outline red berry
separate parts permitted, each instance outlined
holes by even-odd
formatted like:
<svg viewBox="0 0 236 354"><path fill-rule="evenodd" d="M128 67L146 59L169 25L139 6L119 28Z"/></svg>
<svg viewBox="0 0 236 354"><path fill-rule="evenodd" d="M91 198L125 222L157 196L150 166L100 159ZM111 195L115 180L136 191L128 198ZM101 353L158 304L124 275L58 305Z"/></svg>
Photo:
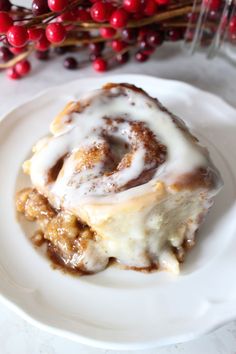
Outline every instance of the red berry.
<svg viewBox="0 0 236 354"><path fill-rule="evenodd" d="M19 62L15 65L15 70L20 76L24 76L28 74L29 73L31 69L31 65L29 61L28 60L24 60Z"/></svg>
<svg viewBox="0 0 236 354"><path fill-rule="evenodd" d="M193 40L194 36L194 31L193 30L189 30L185 33L185 37L184 38L186 42L191 42Z"/></svg>
<svg viewBox="0 0 236 354"><path fill-rule="evenodd" d="M76 19L79 21L86 22L90 20L91 20L90 12L86 11L88 10L82 9L78 9L76 12Z"/></svg>
<svg viewBox="0 0 236 354"><path fill-rule="evenodd" d="M61 23L51 23L47 25L46 30L46 36L48 40L52 43L59 43L63 42L66 37L66 31L64 27Z"/></svg>
<svg viewBox="0 0 236 354"><path fill-rule="evenodd" d="M149 58L150 57L146 54L140 51L138 52L137 52L135 56L136 60L140 62L144 62L148 60Z"/></svg>
<svg viewBox="0 0 236 354"><path fill-rule="evenodd" d="M49 51L47 50L43 50L45 51L37 51L36 50L35 55L38 60L44 61L49 59Z"/></svg>
<svg viewBox="0 0 236 354"><path fill-rule="evenodd" d="M59 16L56 18L57 22L72 21L76 21L77 17L77 13L73 11L68 11L64 13L63 13Z"/></svg>
<svg viewBox="0 0 236 354"><path fill-rule="evenodd" d="M234 15L231 19L229 25L229 30L230 34L235 34L236 32L236 15Z"/></svg>
<svg viewBox="0 0 236 354"><path fill-rule="evenodd" d="M73 57L69 57L65 58L65 59L63 64L66 69L73 70L77 68L78 66L78 64L77 60Z"/></svg>
<svg viewBox="0 0 236 354"><path fill-rule="evenodd" d="M26 45L29 38L28 35L26 27L25 27L21 25L12 25L7 32L7 37L8 41L12 46L17 47L22 47Z"/></svg>
<svg viewBox="0 0 236 354"><path fill-rule="evenodd" d="M100 35L104 38L108 39L114 37L116 33L116 30L112 28L107 27L104 27L100 28Z"/></svg>
<svg viewBox="0 0 236 354"><path fill-rule="evenodd" d="M107 62L102 58L98 58L94 60L93 63L93 67L96 71L101 72L102 72L106 71L107 67Z"/></svg>
<svg viewBox="0 0 236 354"><path fill-rule="evenodd" d="M219 10L219 9L221 5L221 0L211 0L210 9L211 11L215 11Z"/></svg>
<svg viewBox="0 0 236 354"><path fill-rule="evenodd" d="M147 16L153 16L156 12L157 8L157 4L156 4L155 0L147 0L144 8L143 13Z"/></svg>
<svg viewBox="0 0 236 354"><path fill-rule="evenodd" d="M190 12L186 14L186 19L191 22L193 22L193 23L197 21L198 17L198 13L197 13L190 11Z"/></svg>
<svg viewBox="0 0 236 354"><path fill-rule="evenodd" d="M92 53L91 53L89 57L90 61L92 62L99 58L100 58L100 54Z"/></svg>
<svg viewBox="0 0 236 354"><path fill-rule="evenodd" d="M7 74L8 78L13 79L13 80L20 79L20 76L16 71L14 67L9 68L7 70Z"/></svg>
<svg viewBox="0 0 236 354"><path fill-rule="evenodd" d="M10 10L12 5L9 0L0 0L0 11L6 11L6 12Z"/></svg>
<svg viewBox="0 0 236 354"><path fill-rule="evenodd" d="M165 6L169 4L170 2L170 0L155 0L157 4L158 5Z"/></svg>
<svg viewBox="0 0 236 354"><path fill-rule="evenodd" d="M219 11L215 10L211 10L208 15L208 18L212 21L218 21L220 19L221 13ZM223 26L223 23L222 24Z"/></svg>
<svg viewBox="0 0 236 354"><path fill-rule="evenodd" d="M139 43L140 50L141 48L143 53L145 49L145 51L149 51L153 50L153 46L152 48L148 43L146 39L145 39L140 42Z"/></svg>
<svg viewBox="0 0 236 354"><path fill-rule="evenodd" d="M129 57L129 52L124 52L126 53L120 54L120 53L116 55L116 59L119 64L125 64L128 60L129 62L130 55Z"/></svg>
<svg viewBox="0 0 236 354"><path fill-rule="evenodd" d="M212 11L215 11L219 9L221 4L221 0L203 0L204 5Z"/></svg>
<svg viewBox="0 0 236 354"><path fill-rule="evenodd" d="M123 6L126 11L131 13L135 13L141 11L143 3L143 0L123 0Z"/></svg>
<svg viewBox="0 0 236 354"><path fill-rule="evenodd" d="M38 42L37 42L35 46L38 51L45 51L49 48L50 44L50 43L47 38L45 34L44 33Z"/></svg>
<svg viewBox="0 0 236 354"><path fill-rule="evenodd" d="M12 53L16 55L22 53L26 51L27 47L28 46L25 46L21 47L9 47L9 49L11 52Z"/></svg>
<svg viewBox="0 0 236 354"><path fill-rule="evenodd" d="M134 13L133 15L133 19L138 20L142 19L144 15L143 16L143 12L142 14L143 9L142 7L142 11L138 12L139 13Z"/></svg>
<svg viewBox="0 0 236 354"><path fill-rule="evenodd" d="M34 27L35 28L29 28L28 31L29 40L32 41L37 41L41 38L44 33L44 30L42 28L38 28Z"/></svg>
<svg viewBox="0 0 236 354"><path fill-rule="evenodd" d="M49 9L47 0L33 0L32 5L32 12L34 16L37 16L50 12L50 9Z"/></svg>
<svg viewBox="0 0 236 354"><path fill-rule="evenodd" d="M143 27L139 29L138 38L140 41L146 38L146 37L150 32L150 28L146 27Z"/></svg>
<svg viewBox="0 0 236 354"><path fill-rule="evenodd" d="M12 25L13 24L13 20L12 19L7 12L0 12L0 33L5 34Z"/></svg>
<svg viewBox="0 0 236 354"><path fill-rule="evenodd" d="M154 54L155 48L147 47L149 48L147 48L143 50L142 49L142 53L148 56L150 56L153 52Z"/></svg>
<svg viewBox="0 0 236 354"><path fill-rule="evenodd" d="M126 43L120 40L113 40L111 44L112 48L115 52L119 52L123 50L126 46Z"/></svg>
<svg viewBox="0 0 236 354"><path fill-rule="evenodd" d="M121 28L125 27L128 21L128 14L124 9L120 8L120 9L115 10L112 14L110 18L110 24L115 28Z"/></svg>
<svg viewBox="0 0 236 354"><path fill-rule="evenodd" d="M52 10L50 11L56 12L60 12L64 10L65 9L69 2L68 0L48 0L48 7Z"/></svg>
<svg viewBox="0 0 236 354"><path fill-rule="evenodd" d="M128 43L132 43L136 42L137 38L137 30L134 28L126 28L121 31L121 36L124 41Z"/></svg>
<svg viewBox="0 0 236 354"><path fill-rule="evenodd" d="M163 36L162 32L150 31L146 36L147 42L151 47L155 47L160 45L162 44L164 40L164 36Z"/></svg>
<svg viewBox="0 0 236 354"><path fill-rule="evenodd" d="M167 39L171 41L176 41L181 39L182 37L182 32L180 30L176 29L170 29L167 33Z"/></svg>
<svg viewBox="0 0 236 354"><path fill-rule="evenodd" d="M104 42L100 42L96 43L90 43L89 48L91 52L97 55L101 53L104 48Z"/></svg>
<svg viewBox="0 0 236 354"><path fill-rule="evenodd" d="M1 48L0 46L0 61L5 62L10 61L8 60L12 59L13 55L10 50L6 47L2 46Z"/></svg>
<svg viewBox="0 0 236 354"><path fill-rule="evenodd" d="M90 11L91 16L94 21L99 22L104 22L108 20L109 20L110 17L113 9L113 7L110 3L106 3L102 1L97 1L99 2L94 3L91 8Z"/></svg>

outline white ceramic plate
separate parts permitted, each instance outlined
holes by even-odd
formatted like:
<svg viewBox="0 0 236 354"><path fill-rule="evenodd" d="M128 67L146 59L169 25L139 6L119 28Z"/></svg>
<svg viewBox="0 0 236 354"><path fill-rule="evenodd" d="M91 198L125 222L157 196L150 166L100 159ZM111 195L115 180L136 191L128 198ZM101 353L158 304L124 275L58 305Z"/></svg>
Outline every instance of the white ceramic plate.
<svg viewBox="0 0 236 354"><path fill-rule="evenodd" d="M236 198L236 111L219 98L180 82L135 75L124 75L94 79L82 79L49 90L9 113L0 123L0 164L1 168L0 189L0 290L3 300L30 322L50 331L88 344L106 348L123 349L146 348L150 346L161 345L188 340L207 332L229 320L236 317ZM91 90L111 81L134 83L160 99L171 111L185 119L192 130L208 148L216 165L222 173L225 185L215 202L214 206L199 233L196 247L188 256L179 277L163 272L148 274L111 268L93 276L73 277L52 269L44 256L34 249L28 238L31 231L26 223L19 223L16 218L14 204L14 192L27 183L20 170L21 164L28 154L35 141L48 132L49 123L67 101L79 96L82 92Z"/></svg>

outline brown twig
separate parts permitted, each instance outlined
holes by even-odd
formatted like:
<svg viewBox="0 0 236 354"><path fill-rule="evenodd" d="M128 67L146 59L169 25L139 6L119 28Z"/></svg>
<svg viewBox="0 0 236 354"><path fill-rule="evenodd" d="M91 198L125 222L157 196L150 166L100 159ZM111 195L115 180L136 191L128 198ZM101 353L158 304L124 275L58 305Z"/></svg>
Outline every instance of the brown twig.
<svg viewBox="0 0 236 354"><path fill-rule="evenodd" d="M184 15L188 13L192 10L192 6L184 6L186 7L181 7L176 9L170 10L166 10L168 11L158 13L151 17L144 18L140 20L132 20L128 22L127 27L129 28L133 28L145 26L151 24L158 22L161 22L166 20ZM102 27L110 27L112 26L108 23L104 23L100 24L101 23L87 22L81 22L79 21L75 22L71 21L67 21L66 20L65 25L73 24L72 25L81 27L85 28L89 30L94 29L98 29ZM200 11L200 6L198 6L195 11Z"/></svg>
<svg viewBox="0 0 236 354"><path fill-rule="evenodd" d="M32 45L28 50L22 53L5 63L0 64L0 69L5 69L9 68L13 66L19 62L23 60L29 56L32 52L34 49Z"/></svg>
<svg viewBox="0 0 236 354"><path fill-rule="evenodd" d="M98 37L86 38L82 39L70 38L67 39L63 42L57 45L58 44L54 44L51 46L56 47L70 46L75 45L80 45L94 43L104 42L107 40L100 36L96 36ZM109 39L110 40L116 39L120 38L119 34L116 35Z"/></svg>
<svg viewBox="0 0 236 354"><path fill-rule="evenodd" d="M163 28L176 27L185 27L189 26L188 22L175 22L169 21L171 22L167 22L162 24ZM194 27L197 25L193 24L193 28Z"/></svg>
<svg viewBox="0 0 236 354"><path fill-rule="evenodd" d="M156 13L154 16L143 18L139 20L130 20L126 27L131 28L137 28L157 23L161 25L163 28L176 27L182 27L184 28L188 26L194 27L196 24L189 24L187 20L183 19L185 15L192 11L192 0L182 0L182 2L173 2L166 9ZM57 44L51 44L51 48L69 46L78 46L75 50L80 50L82 45L93 43L106 42L107 40L98 35L94 37L86 38L76 38L77 33L87 31L97 30L102 27L111 27L110 23L96 23L92 21L85 22L79 21L65 21L63 25L73 25L74 27L70 33L68 31L68 38L63 43ZM49 12L45 14L38 16L32 18L32 12L21 7L16 7L10 13L15 16L23 16L15 21L24 21L26 27L37 26L41 28L45 28L49 22L61 15L81 5L85 6L89 5L83 0L73 0L64 10L59 13ZM34 45L31 44L25 52L18 55L6 63L0 64L0 69L5 69L13 66L20 61L28 57L34 49ZM123 54L133 48L135 45L124 48L119 54ZM120 34L118 33L107 41L120 38ZM200 11L200 5L197 4L196 8L194 9L195 13Z"/></svg>
<svg viewBox="0 0 236 354"><path fill-rule="evenodd" d="M185 6L193 5L193 1L189 0L185 0L187 1L182 1L177 3L173 3L169 5L168 6L168 10L171 10L179 8L183 8ZM198 0L198 4L200 5L201 4L201 0Z"/></svg>
<svg viewBox="0 0 236 354"><path fill-rule="evenodd" d="M155 15L151 17L145 18L139 21L131 21L128 23L128 27L139 27L151 24L157 22L161 22L166 20L184 15L188 13L192 10L192 6L186 6L180 8L169 11L158 13ZM200 11L200 7L199 7L195 9L197 10L195 11Z"/></svg>

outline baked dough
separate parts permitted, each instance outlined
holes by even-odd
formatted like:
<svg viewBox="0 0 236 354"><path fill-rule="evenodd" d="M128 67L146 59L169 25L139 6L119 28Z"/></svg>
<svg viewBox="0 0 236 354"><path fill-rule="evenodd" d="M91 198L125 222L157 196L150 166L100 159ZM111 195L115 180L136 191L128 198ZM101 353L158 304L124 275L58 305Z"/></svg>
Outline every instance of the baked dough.
<svg viewBox="0 0 236 354"><path fill-rule="evenodd" d="M38 219L45 236L68 266L86 272L96 272L106 268L110 259L115 259L125 267L142 270L167 269L177 274L186 249L193 245L196 232L213 202L213 198L218 192L222 185L221 177L211 161L208 152L189 131L184 122L172 114L156 100L140 89L132 85L125 84L107 84L102 88L85 95L77 102L70 102L65 108L52 122L49 136L40 140L33 149L33 157L24 163L24 171L30 175L33 187L41 197L45 199L56 215L62 218L74 218L91 232L82 237L79 231L71 234L63 229L63 238L60 239L60 224L54 227L55 234L48 232L52 229L52 222L45 222L42 217ZM72 243L72 247L65 246L69 238Z"/></svg>

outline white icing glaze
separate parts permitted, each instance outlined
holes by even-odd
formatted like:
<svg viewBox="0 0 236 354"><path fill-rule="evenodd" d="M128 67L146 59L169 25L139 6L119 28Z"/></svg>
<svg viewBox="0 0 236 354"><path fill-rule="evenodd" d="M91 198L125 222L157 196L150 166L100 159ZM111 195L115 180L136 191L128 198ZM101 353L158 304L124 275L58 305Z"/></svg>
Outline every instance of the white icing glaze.
<svg viewBox="0 0 236 354"><path fill-rule="evenodd" d="M84 253L75 255L74 260L75 265L82 263L87 270L95 272L105 268L110 257L115 257L123 264L133 267L146 267L157 264L178 274L179 266L171 247L180 247L186 238L192 240L204 214L212 203L212 197L218 192L221 182L218 173L210 161L207 151L197 143L185 129L184 124L163 109L161 105L145 95L130 88L121 86L110 89L97 90L86 95L80 101L80 112L63 116L61 120L55 120L51 126L52 137L41 140L34 149L34 154L30 161L30 175L34 186L50 200L54 207L63 207L75 214L95 231L100 241L89 241L88 246ZM152 168L152 162L146 163L147 150L142 140L137 140L131 124L133 121L142 122L153 132L160 143L167 147L166 161L157 168L150 180L146 183L114 193L114 185L121 187L140 176L145 169ZM177 193L168 190L168 186L172 184L182 175L193 171L201 167L206 168L216 175L219 185L207 189L184 190ZM126 167L107 175L105 165L109 159L109 147L111 143L119 160L126 154L125 145L136 139L136 143L130 163ZM80 152L89 151L91 147L102 147L103 154L93 161L94 152L89 160L92 165L88 168L85 161L81 164ZM64 156L63 167L55 181L48 183L48 171ZM106 125L108 117L113 123ZM116 144L117 139L122 140L122 144ZM107 137L102 133L105 126ZM76 110L76 102L71 106ZM110 142L107 136L116 141Z"/></svg>
<svg viewBox="0 0 236 354"><path fill-rule="evenodd" d="M177 176L192 171L197 168L209 165L208 157L203 148L192 141L188 135L176 125L172 118L166 111L162 111L155 101L141 93L128 88L115 87L109 90L97 90L88 94L81 98L80 102L83 109L79 114L74 112L63 118L60 125L56 132L50 126L55 136L45 142L43 147L40 142L40 147L31 160L31 176L33 184L40 188L46 184L48 170L53 167L62 156L88 146L105 142L99 136L99 131L104 125L104 117L115 118L124 118L125 122L119 125L117 132L112 134L120 137L125 141L130 133L128 122L133 120L144 122L155 134L161 143L167 147L167 159L156 171L151 181L143 185L116 194L117 200L141 194L155 184L158 180L162 180L166 183L173 183ZM51 192L56 197L63 198L66 208L79 202L81 203L95 198L97 202L111 201L112 187L113 183L121 185L139 176L144 169L144 148L140 145L134 155L131 166L105 179L104 184L101 178L97 179L102 168L95 164L94 168L73 177L73 183L71 183L71 177L74 172L76 161L69 157L65 162L64 175L59 177L56 182L50 186ZM95 189L91 186L99 182ZM69 118L70 124L65 123Z"/></svg>

